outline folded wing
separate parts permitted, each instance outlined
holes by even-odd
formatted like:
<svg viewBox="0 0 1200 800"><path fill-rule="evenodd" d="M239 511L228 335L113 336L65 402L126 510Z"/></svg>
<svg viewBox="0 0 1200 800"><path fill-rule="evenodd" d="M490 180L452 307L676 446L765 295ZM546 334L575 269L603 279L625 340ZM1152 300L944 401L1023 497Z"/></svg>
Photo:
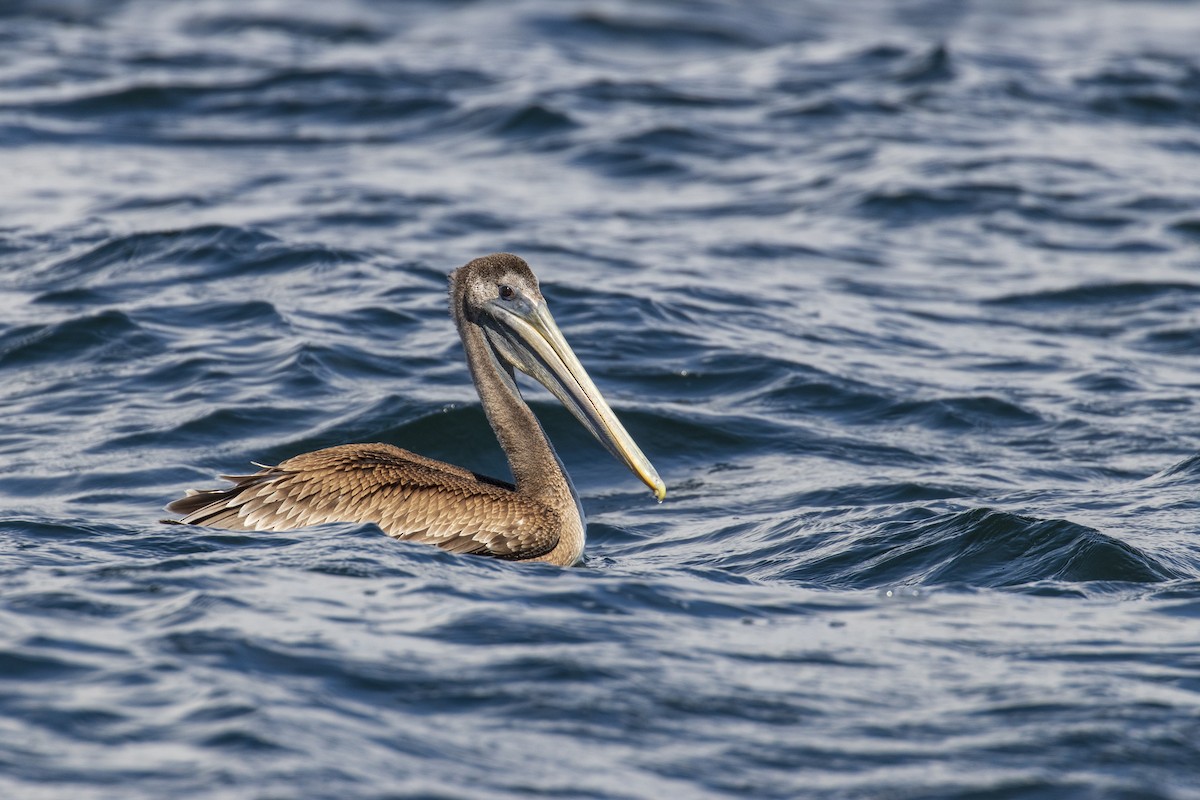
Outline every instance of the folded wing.
<svg viewBox="0 0 1200 800"><path fill-rule="evenodd" d="M223 476L234 484L231 488L194 491L166 506L170 511L186 516L179 522L235 530L284 531L329 522L373 523L395 538L433 544L453 552L482 554L505 559L532 559L549 552L557 545L561 524L555 510L514 492L511 485L386 444L351 444L314 451L243 476Z"/></svg>

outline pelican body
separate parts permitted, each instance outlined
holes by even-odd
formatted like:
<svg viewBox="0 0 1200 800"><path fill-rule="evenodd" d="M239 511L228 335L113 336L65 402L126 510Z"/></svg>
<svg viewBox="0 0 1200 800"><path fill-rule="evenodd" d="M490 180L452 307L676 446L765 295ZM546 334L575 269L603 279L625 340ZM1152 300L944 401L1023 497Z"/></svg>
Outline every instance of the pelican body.
<svg viewBox="0 0 1200 800"><path fill-rule="evenodd" d="M234 483L227 489L192 490L166 507L184 517L176 522L234 530L282 531L331 522L373 523L395 538L433 544L449 551L569 566L581 559L585 543L585 521L577 493L545 433L516 386L514 367L541 382L614 455L651 488L660 503L667 491L659 475L622 426L566 342L550 314L536 278L525 261L511 254L494 254L471 261L450 275L451 313L464 346L467 362L489 423L508 459L514 483L491 478L387 444L348 444L305 453L247 475L225 477Z"/></svg>

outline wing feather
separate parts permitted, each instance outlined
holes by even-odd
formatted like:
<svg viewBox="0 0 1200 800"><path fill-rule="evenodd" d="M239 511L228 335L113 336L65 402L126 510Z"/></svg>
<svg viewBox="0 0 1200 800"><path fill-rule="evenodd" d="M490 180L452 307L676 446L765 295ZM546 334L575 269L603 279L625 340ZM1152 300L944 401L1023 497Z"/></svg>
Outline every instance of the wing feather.
<svg viewBox="0 0 1200 800"><path fill-rule="evenodd" d="M249 475L221 476L235 484L228 489L192 490L166 507L183 516L182 523L236 530L283 531L329 522L370 522L395 538L430 543L453 552L483 554L505 559L530 559L548 553L558 542L561 523L555 510L516 493L511 485L386 444L358 444L333 447L301 455Z"/></svg>

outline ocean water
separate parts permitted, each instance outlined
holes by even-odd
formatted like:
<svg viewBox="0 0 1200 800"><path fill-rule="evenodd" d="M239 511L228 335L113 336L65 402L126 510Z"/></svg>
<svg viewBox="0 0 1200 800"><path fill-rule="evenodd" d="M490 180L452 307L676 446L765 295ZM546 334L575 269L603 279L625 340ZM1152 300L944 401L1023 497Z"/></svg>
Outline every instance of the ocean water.
<svg viewBox="0 0 1200 800"><path fill-rule="evenodd" d="M679 1L355 2L10 0L0 16L0 798L193 798L1200 798L1200 6L1191 2ZM587 562L574 569L504 563L392 540L369 526L338 525L285 533L236 533L160 525L166 502L248 466L347 441L385 441L503 478L507 468L475 397L446 308L445 274L474 256L511 250L532 263L563 332L670 489L662 506L540 387L526 392L573 477L590 520Z"/></svg>

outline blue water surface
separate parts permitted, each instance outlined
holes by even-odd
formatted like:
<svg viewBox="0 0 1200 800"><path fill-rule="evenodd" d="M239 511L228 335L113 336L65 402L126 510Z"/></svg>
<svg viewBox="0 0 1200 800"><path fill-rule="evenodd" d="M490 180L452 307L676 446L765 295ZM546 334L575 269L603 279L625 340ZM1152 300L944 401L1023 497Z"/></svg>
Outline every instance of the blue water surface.
<svg viewBox="0 0 1200 800"><path fill-rule="evenodd" d="M1190 2L901 0L504 2L16 0L0 7L0 798L173 798L1200 798L1200 6ZM445 274L492 251L518 252L532 264L564 333L669 487L662 506L540 387L526 392L578 487L591 522L586 564L570 570L457 556L347 524L283 533L238 533L160 525L164 504L190 488L325 445L380 440L503 478L508 471L474 393L446 307Z"/></svg>

